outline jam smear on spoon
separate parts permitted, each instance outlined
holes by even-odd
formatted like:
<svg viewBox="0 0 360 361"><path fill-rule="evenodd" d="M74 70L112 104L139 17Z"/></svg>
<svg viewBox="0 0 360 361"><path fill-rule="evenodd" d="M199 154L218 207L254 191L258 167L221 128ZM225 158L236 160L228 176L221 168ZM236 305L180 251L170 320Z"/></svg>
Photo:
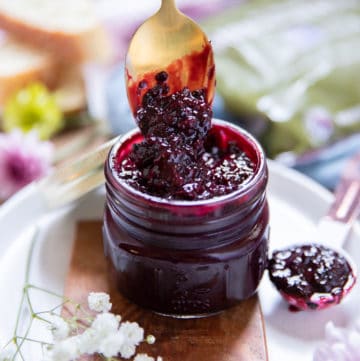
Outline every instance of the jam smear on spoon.
<svg viewBox="0 0 360 361"><path fill-rule="evenodd" d="M167 81L168 93L171 94L181 91L185 86L192 91L199 89L206 89L205 98L207 104L211 104L214 96L215 78L215 66L213 62L212 47L208 42L201 51L193 52L181 58L176 60L164 68L164 71L156 73L152 72L146 73L135 79L126 70L127 93L130 107L136 117L136 110L142 105L142 100L144 96L149 89L156 88L157 83L162 80ZM166 80L160 77L166 74ZM167 77L169 73L171 76Z"/></svg>

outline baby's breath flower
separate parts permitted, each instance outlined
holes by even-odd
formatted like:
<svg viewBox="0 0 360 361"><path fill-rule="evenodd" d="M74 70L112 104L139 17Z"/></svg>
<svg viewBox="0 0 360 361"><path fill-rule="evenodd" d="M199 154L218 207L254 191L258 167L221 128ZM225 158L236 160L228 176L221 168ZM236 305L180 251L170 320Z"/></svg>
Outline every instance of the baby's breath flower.
<svg viewBox="0 0 360 361"><path fill-rule="evenodd" d="M111 334L104 339L101 343L99 348L98 351L100 353L106 357L111 357L116 356L119 354L124 343L124 336L120 332L116 332L116 333Z"/></svg>
<svg viewBox="0 0 360 361"><path fill-rule="evenodd" d="M127 322L129 321L121 323L119 331L124 337L124 343L120 349L120 353L122 357L127 359L131 357L135 354L135 348L144 338L144 330L135 322Z"/></svg>
<svg viewBox="0 0 360 361"><path fill-rule="evenodd" d="M121 320L120 316L110 313L100 313L102 314L98 314L91 325L92 330L93 329L100 335L106 336L117 331L119 327L120 320Z"/></svg>
<svg viewBox="0 0 360 361"><path fill-rule="evenodd" d="M54 339L55 341L64 339L68 336L70 331L68 323L62 318L59 316L55 316L52 321L50 328Z"/></svg>
<svg viewBox="0 0 360 361"><path fill-rule="evenodd" d="M20 128L25 133L35 130L43 141L44 140L48 139L63 127L63 117L59 106L56 101L55 97L51 94L43 84L39 83L33 83L14 94L5 104L3 116L3 126L5 131L10 131L16 128Z"/></svg>
<svg viewBox="0 0 360 361"><path fill-rule="evenodd" d="M78 357L81 355L80 352L78 345L78 340L79 340L78 336L73 336L59 342L55 344L52 350L50 359L53 361L74 361Z"/></svg>
<svg viewBox="0 0 360 361"><path fill-rule="evenodd" d="M92 354L96 352L100 352L101 343L109 336L118 332L119 324L121 318L117 315L110 313L102 313L97 315L91 326L84 331L79 337L79 347L81 354L85 353Z"/></svg>
<svg viewBox="0 0 360 361"><path fill-rule="evenodd" d="M138 345L144 338L144 330L135 322L127 322L129 321L121 323L119 331L123 334L128 343L133 343L134 345Z"/></svg>
<svg viewBox="0 0 360 361"><path fill-rule="evenodd" d="M112 306L110 302L110 296L107 294L103 292L90 292L88 296L88 303L89 307L92 311L101 312L109 312Z"/></svg>
<svg viewBox="0 0 360 361"><path fill-rule="evenodd" d="M50 329L53 335L54 343L44 343L42 361L77 361L79 357L89 355L99 355L101 359L112 360L117 357L124 359L131 359L136 353L136 347L140 342L144 341L144 330L135 322L121 322L121 316L108 312L103 312L96 314L95 318L91 317L86 317L83 321L76 313L71 319L67 320L57 315L54 315L52 311L44 311L41 313L47 313L50 318ZM103 300L101 308L104 310L111 308L110 298L105 294L93 293L89 298L89 304L97 299ZM16 350L11 350L10 346L16 347L13 342L0 352L0 361L14 361L14 357ZM138 354L133 361L163 361L161 357L154 358L145 354ZM84 327L84 331L77 335L71 337L70 330L71 332L70 322L74 323L74 328L80 325ZM152 345L155 341L155 337L149 334L145 340Z"/></svg>
<svg viewBox="0 0 360 361"><path fill-rule="evenodd" d="M83 354L91 354L96 353L98 349L101 341L101 337L99 337L99 335L95 330L91 328L87 328L83 333L79 335L79 342L78 344L80 353Z"/></svg>
<svg viewBox="0 0 360 361"><path fill-rule="evenodd" d="M146 354L137 354L133 361L155 361L155 359L154 358L149 356ZM156 361L163 361L162 357L158 356L156 359Z"/></svg>
<svg viewBox="0 0 360 361"><path fill-rule="evenodd" d="M137 354L133 361L155 361L155 359L154 358L149 356L146 354Z"/></svg>
<svg viewBox="0 0 360 361"><path fill-rule="evenodd" d="M124 343L120 348L120 353L121 357L126 358L124 359L128 359L131 357L135 354L136 348L134 344L126 343Z"/></svg>

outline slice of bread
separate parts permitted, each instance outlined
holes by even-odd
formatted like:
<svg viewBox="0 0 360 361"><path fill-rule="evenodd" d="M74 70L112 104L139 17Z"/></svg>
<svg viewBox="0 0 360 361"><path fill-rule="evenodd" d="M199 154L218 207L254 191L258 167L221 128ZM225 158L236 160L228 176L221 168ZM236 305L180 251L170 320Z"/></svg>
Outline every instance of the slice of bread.
<svg viewBox="0 0 360 361"><path fill-rule="evenodd" d="M87 108L87 103L85 87L84 81L81 70L77 67L70 68L64 69L61 74L61 78L54 92L57 101L63 113L66 115L77 113Z"/></svg>
<svg viewBox="0 0 360 361"><path fill-rule="evenodd" d="M34 81L40 81L50 88L55 87L58 80L58 75L55 70L57 66L56 63L51 56L43 52L8 38L0 44L0 106L6 101L6 99L19 89Z"/></svg>
<svg viewBox="0 0 360 361"><path fill-rule="evenodd" d="M66 66L58 64L51 55L28 46L11 38L7 38L4 40L0 40L0 111L9 96L18 90L33 82L41 82L54 92L58 102L64 114L75 113L86 108L86 98L84 82L81 67L77 65Z"/></svg>
<svg viewBox="0 0 360 361"><path fill-rule="evenodd" d="M90 61L108 61L111 56L109 41L102 26L101 25L89 0L0 0L0 28L2 28L23 41L52 53L59 61L76 63Z"/></svg>

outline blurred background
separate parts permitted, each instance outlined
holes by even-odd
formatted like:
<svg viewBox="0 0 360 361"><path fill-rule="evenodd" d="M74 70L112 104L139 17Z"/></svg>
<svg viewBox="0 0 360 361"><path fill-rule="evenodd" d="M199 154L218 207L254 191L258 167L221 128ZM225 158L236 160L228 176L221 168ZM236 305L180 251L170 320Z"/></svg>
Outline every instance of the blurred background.
<svg viewBox="0 0 360 361"><path fill-rule="evenodd" d="M331 190L336 185L345 160L360 149L360 2L356 0L315 0L311 1L293 0L268 1L262 0L241 1L237 0L177 0L178 7L186 14L200 23L212 42L216 58L217 92L214 103L214 116L242 125L259 139L270 158L304 172ZM53 167L70 160L114 135L121 134L136 126L129 110L124 83L123 63L128 43L137 26L158 9L161 0L136 0L131 2L114 0L0 0L0 199L5 200L31 181L42 177Z"/></svg>

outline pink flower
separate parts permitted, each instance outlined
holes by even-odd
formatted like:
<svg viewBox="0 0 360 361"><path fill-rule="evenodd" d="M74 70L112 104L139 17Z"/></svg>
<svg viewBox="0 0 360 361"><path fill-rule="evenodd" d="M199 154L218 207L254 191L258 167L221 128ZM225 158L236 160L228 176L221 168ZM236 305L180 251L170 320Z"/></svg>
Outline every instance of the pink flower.
<svg viewBox="0 0 360 361"><path fill-rule="evenodd" d="M51 143L39 141L37 133L33 132L26 134L21 133L19 129L7 134L0 134L0 198L5 199L9 197L26 185L33 181L38 179L47 174L51 166L51 161L53 150Z"/></svg>

